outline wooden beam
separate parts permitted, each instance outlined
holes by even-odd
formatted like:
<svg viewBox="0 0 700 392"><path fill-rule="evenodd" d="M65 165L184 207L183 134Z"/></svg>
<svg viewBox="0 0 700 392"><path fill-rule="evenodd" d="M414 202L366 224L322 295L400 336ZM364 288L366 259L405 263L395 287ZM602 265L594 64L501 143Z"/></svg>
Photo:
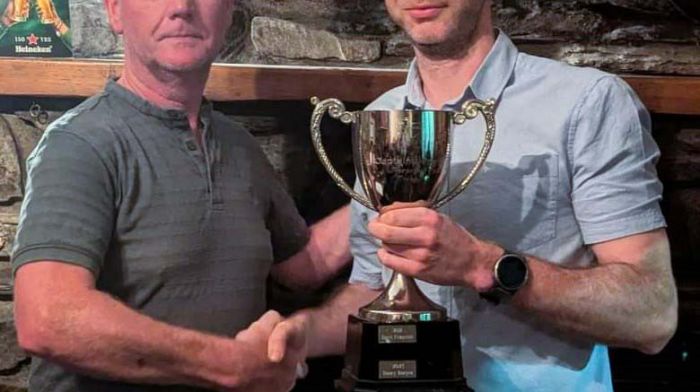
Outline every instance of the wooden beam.
<svg viewBox="0 0 700 392"><path fill-rule="evenodd" d="M267 100L305 100L314 95L321 97L334 97L350 102L369 102L385 91L402 83L405 77L405 70L382 70L347 68L290 67L224 64L214 64L205 92L208 98L214 101ZM107 78L118 76L123 68L120 61L96 60L21 59L4 58L0 60L0 95L59 97L88 97L100 91L103 87Z"/></svg>
<svg viewBox="0 0 700 392"><path fill-rule="evenodd" d="M679 114L700 115L700 77L653 76L626 75L624 78L636 92L650 111L657 113L668 114Z"/></svg>
<svg viewBox="0 0 700 392"><path fill-rule="evenodd" d="M266 66L250 65L215 64L204 95L214 101L269 100L306 100L312 96L323 98L333 97L349 102L369 102L385 91L402 83L405 77L405 70L309 67ZM0 63L0 95L15 96L60 97L88 97L100 91L108 77L120 75L122 67L121 61L66 59L25 59L1 58ZM634 88L650 111L663 114L677 114L700 115L700 77L684 77L624 75L624 79Z"/></svg>
<svg viewBox="0 0 700 392"><path fill-rule="evenodd" d="M121 62L115 61L64 60L44 59L23 59L1 58L0 63L0 94L7 95L26 96L63 97L87 97L93 95L104 87L105 81L108 76L119 76L122 67Z"/></svg>
<svg viewBox="0 0 700 392"><path fill-rule="evenodd" d="M314 96L321 98L336 98L349 102L370 102L384 92L403 83L406 75L404 70L388 70L345 68L246 66L223 64L215 64L212 70L205 94L210 99L214 101L258 100L306 100Z"/></svg>

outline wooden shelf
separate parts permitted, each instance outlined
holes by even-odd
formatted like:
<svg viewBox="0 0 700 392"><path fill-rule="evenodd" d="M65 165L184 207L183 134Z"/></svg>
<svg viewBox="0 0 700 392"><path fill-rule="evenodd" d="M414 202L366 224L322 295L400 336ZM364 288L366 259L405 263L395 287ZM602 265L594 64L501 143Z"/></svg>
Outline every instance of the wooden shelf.
<svg viewBox="0 0 700 392"><path fill-rule="evenodd" d="M271 100L305 100L314 95L322 98L333 97L349 102L369 102L385 91L404 82L406 71L374 69L274 66L215 64L204 95L214 101ZM27 59L1 58L0 63L0 95L15 96L60 97L88 97L101 90L107 77L120 75L122 65L121 61L107 60L51 59ZM656 113L700 115L700 77L649 76L623 75L624 79L635 89L649 110Z"/></svg>

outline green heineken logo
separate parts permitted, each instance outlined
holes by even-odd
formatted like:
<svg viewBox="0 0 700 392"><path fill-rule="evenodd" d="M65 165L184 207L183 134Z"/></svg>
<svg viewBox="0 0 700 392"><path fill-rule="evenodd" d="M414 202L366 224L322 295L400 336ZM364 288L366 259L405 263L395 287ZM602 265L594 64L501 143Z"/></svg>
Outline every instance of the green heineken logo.
<svg viewBox="0 0 700 392"><path fill-rule="evenodd" d="M20 56L63 57L72 56L72 43L69 12L69 0L0 0L0 56Z"/></svg>

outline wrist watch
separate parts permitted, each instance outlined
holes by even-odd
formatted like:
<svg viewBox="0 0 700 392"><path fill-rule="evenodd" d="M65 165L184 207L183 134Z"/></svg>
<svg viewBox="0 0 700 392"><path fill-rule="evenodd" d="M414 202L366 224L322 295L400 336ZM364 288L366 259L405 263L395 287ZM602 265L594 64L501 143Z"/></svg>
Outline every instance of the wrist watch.
<svg viewBox="0 0 700 392"><path fill-rule="evenodd" d="M494 286L489 290L480 294L481 297L495 304L497 304L504 300L510 299L515 293L527 283L529 275L529 271L526 257L519 254L505 250L503 255L499 259L494 266L493 270Z"/></svg>

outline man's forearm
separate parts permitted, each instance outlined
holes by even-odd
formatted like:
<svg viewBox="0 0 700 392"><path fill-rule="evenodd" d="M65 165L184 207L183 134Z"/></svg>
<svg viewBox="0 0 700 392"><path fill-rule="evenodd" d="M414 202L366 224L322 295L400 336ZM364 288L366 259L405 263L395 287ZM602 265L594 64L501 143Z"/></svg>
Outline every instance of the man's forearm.
<svg viewBox="0 0 700 392"><path fill-rule="evenodd" d="M308 317L310 327L308 345L308 354L312 357L341 354L345 352L346 344L346 335L348 316L352 314L357 314L358 309L370 302L378 296L379 291L373 290L364 285L350 284L343 287L335 296L318 308L303 310L298 314Z"/></svg>
<svg viewBox="0 0 700 392"><path fill-rule="evenodd" d="M168 325L140 314L114 299L98 291L92 290L87 293L64 300L57 300L50 309L43 310L39 336L20 336L20 344L32 353L82 373L101 378L139 383L162 384L185 384L213 388L229 385L235 385L242 372L231 372L232 365L244 364L248 348L231 338L219 337Z"/></svg>
<svg viewBox="0 0 700 392"><path fill-rule="evenodd" d="M535 313L545 322L566 333L578 336L586 336L594 341L616 346L635 348L648 353L658 352L664 346L676 326L677 296L670 269L665 261L669 256L667 246L661 244L646 255L641 267L625 263L611 263L584 269L567 269L530 257L528 257L532 280L514 297L513 304Z"/></svg>

